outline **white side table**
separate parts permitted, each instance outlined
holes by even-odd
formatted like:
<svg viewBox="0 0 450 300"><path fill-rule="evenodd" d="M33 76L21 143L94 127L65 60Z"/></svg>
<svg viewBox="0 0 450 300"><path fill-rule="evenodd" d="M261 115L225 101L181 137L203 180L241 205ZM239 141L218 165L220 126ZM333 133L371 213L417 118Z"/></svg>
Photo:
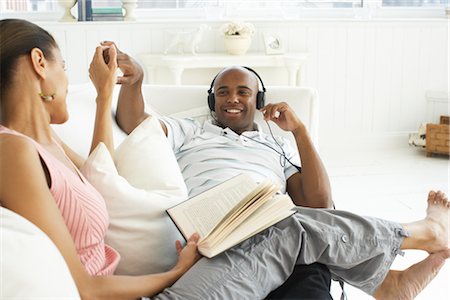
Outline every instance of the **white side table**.
<svg viewBox="0 0 450 300"><path fill-rule="evenodd" d="M258 53L236 56L218 53L211 53L209 54L187 55L159 55L145 54L141 55L142 62L147 70L148 74L152 74L158 68L166 68L170 71L174 85L181 85L181 77L185 69L220 68L235 65L242 65L250 67L283 67L287 69L288 73L289 86L302 85L302 75L298 76L301 70L302 65L306 60L309 54L307 53L290 53L275 55L267 55Z"/></svg>

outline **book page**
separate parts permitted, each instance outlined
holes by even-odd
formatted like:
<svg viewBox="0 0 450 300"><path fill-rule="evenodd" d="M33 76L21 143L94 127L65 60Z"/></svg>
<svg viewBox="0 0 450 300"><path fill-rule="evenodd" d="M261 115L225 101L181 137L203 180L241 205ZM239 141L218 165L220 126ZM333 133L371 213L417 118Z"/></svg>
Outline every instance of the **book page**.
<svg viewBox="0 0 450 300"><path fill-rule="evenodd" d="M201 254L207 257L212 257L222 252L256 234L276 223L295 213L293 209L295 206L289 196L285 195L276 195L266 202L260 207L250 216L246 219L234 230L225 234L218 236L218 240L212 242L217 245L210 248L208 243L199 242L199 250Z"/></svg>
<svg viewBox="0 0 450 300"><path fill-rule="evenodd" d="M222 219L231 210L250 193L258 186L248 174L243 173L201 194L187 200L167 210L167 212L186 239L195 232L198 232L201 238L207 235Z"/></svg>
<svg viewBox="0 0 450 300"><path fill-rule="evenodd" d="M235 204L233 208L229 210L225 216L218 222L211 231L210 234L214 232L219 228L224 226L224 223L227 223L231 221L244 210L245 210L255 202L259 201L262 195L269 193L267 192L275 186L268 181L262 181L258 186L239 201ZM204 237L207 238L207 236Z"/></svg>
<svg viewBox="0 0 450 300"><path fill-rule="evenodd" d="M263 187L265 188L259 193L250 201L238 209L230 215L229 215L215 227L211 233L205 237L204 242L210 246L210 247L214 247L216 243L215 241L221 236L227 235L231 232L242 223L260 207L266 202L270 200L275 194L279 189L276 185L271 184Z"/></svg>

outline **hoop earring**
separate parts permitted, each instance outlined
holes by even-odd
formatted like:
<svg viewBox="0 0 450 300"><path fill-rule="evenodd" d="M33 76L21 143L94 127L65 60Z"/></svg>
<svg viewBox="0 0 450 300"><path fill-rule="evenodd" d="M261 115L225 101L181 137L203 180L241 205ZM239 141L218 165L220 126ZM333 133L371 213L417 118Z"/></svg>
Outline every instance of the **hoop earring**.
<svg viewBox="0 0 450 300"><path fill-rule="evenodd" d="M41 99L47 102L52 102L50 101L54 100L56 93L54 93L47 95L42 92L40 92L39 95Z"/></svg>

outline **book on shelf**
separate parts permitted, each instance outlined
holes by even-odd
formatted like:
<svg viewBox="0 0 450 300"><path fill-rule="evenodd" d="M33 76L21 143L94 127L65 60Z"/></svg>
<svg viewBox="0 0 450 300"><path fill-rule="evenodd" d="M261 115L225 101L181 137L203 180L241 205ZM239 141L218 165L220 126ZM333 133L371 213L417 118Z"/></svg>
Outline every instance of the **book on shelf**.
<svg viewBox="0 0 450 300"><path fill-rule="evenodd" d="M92 0L79 0L77 1L78 9L78 21L92 21Z"/></svg>
<svg viewBox="0 0 450 300"><path fill-rule="evenodd" d="M122 16L93 16L92 22L93 21L123 21L124 19L124 17Z"/></svg>
<svg viewBox="0 0 450 300"><path fill-rule="evenodd" d="M93 15L92 18L93 21L123 21L124 19L124 18L121 14L120 16L118 15Z"/></svg>
<svg viewBox="0 0 450 300"><path fill-rule="evenodd" d="M92 20L95 21L123 21L124 19L123 12L121 7L93 7L92 10Z"/></svg>
<svg viewBox="0 0 450 300"><path fill-rule="evenodd" d="M123 16L123 11L121 7L93 7L92 10L92 14L95 15L118 15Z"/></svg>
<svg viewBox="0 0 450 300"><path fill-rule="evenodd" d="M199 235L198 250L202 255L211 258L293 214L295 206L289 196L284 194L277 194L278 186L268 180L262 182L258 184L247 173L242 173L204 192L166 210L170 217L186 240L196 231Z"/></svg>

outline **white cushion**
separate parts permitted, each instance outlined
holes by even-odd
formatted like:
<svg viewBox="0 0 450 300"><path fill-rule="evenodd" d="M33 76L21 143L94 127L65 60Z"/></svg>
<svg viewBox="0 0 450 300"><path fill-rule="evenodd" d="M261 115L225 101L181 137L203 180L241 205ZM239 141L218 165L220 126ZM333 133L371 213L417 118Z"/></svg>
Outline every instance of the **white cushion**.
<svg viewBox="0 0 450 300"><path fill-rule="evenodd" d="M176 118L192 118L199 122L201 124L208 119L211 118L211 113L209 107L205 105L205 106L198 107L172 114L169 116Z"/></svg>
<svg viewBox="0 0 450 300"><path fill-rule="evenodd" d="M174 242L178 239L182 241L182 237L166 213L166 209L187 198L187 191L174 156L157 120L149 117L137 127L125 140L115 155L117 161L122 165L123 173L118 172L111 157L104 144L100 144L91 154L81 169L83 173L105 198L110 218L110 223L107 233L106 242L118 251L122 255L116 274L131 275L139 275L166 271L176 263L177 255ZM128 181L135 181L140 187L133 186Z"/></svg>
<svg viewBox="0 0 450 300"><path fill-rule="evenodd" d="M10 210L0 206L1 233L0 252L0 299L80 299L76 286L72 278L69 270L61 254L51 240L36 226L24 218Z"/></svg>
<svg viewBox="0 0 450 300"><path fill-rule="evenodd" d="M131 185L148 191L157 192L164 194L183 196L187 196L187 189L181 189L184 185L184 181L174 154L161 127L159 122L156 118L150 117L143 121L115 151L114 156L114 161L120 175L126 178Z"/></svg>

